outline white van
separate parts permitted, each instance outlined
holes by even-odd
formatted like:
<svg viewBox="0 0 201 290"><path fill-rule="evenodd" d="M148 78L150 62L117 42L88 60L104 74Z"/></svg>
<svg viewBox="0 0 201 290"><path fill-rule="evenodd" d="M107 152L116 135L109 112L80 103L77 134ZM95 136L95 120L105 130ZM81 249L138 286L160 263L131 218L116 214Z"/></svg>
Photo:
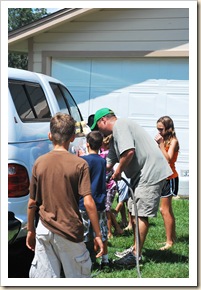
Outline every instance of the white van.
<svg viewBox="0 0 201 290"><path fill-rule="evenodd" d="M50 119L55 113L59 112L68 113L77 121L76 125L76 136L75 140L71 145L69 149L72 153L76 153L80 146L84 146L85 142L85 135L90 131L89 127L85 124L79 109L75 101L70 93L63 83L58 80L48 76L32 72L12 68L8 68L8 241L9 245L14 243L18 239L26 236L27 218L27 204L29 196L29 184L33 165L37 157L51 150L52 145L48 138L49 126Z"/></svg>

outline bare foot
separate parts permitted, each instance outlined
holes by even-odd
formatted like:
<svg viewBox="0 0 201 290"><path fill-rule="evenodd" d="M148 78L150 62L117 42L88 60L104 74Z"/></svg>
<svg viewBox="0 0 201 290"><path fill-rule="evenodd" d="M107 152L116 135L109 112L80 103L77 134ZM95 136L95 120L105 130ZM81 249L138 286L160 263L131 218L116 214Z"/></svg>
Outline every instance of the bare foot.
<svg viewBox="0 0 201 290"><path fill-rule="evenodd" d="M166 243L165 246L160 248L161 251L167 250L173 246L173 243Z"/></svg>
<svg viewBox="0 0 201 290"><path fill-rule="evenodd" d="M108 239L108 240L113 238L113 236L110 232L110 235L109 233L107 237Z"/></svg>
<svg viewBox="0 0 201 290"><path fill-rule="evenodd" d="M124 227L124 231L132 231L133 230L132 226L130 226L128 225L125 229Z"/></svg>
<svg viewBox="0 0 201 290"><path fill-rule="evenodd" d="M161 243L157 243L157 245L165 245L167 243L165 242L159 242Z"/></svg>

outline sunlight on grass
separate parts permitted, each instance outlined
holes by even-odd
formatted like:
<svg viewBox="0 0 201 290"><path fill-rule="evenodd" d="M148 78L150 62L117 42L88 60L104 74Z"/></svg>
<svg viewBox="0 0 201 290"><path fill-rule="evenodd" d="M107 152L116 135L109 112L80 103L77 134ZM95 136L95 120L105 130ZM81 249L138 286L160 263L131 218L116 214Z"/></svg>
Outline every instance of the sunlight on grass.
<svg viewBox="0 0 201 290"><path fill-rule="evenodd" d="M176 222L177 241L172 248L166 251L160 251L161 242L165 242L165 231L162 218L159 211L157 218L150 218L150 226L146 241L145 242L143 250L143 259L140 266L140 270L142 278L189 278L189 199L173 199L173 206ZM114 255L116 251L122 251L132 245L133 241L133 234L131 233L125 236L115 237L109 241L108 246L109 259L116 259L118 258ZM99 271L95 278L138 278L136 268L128 270L126 269L119 270L111 268L109 272ZM114 203L113 208L117 205ZM118 215L118 222L120 218Z"/></svg>

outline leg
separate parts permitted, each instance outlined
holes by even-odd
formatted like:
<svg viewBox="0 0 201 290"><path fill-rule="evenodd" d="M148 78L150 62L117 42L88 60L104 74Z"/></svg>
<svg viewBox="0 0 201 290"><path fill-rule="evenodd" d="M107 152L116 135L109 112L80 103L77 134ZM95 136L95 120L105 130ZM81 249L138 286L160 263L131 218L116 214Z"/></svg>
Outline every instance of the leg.
<svg viewBox="0 0 201 290"><path fill-rule="evenodd" d="M125 205L125 201L128 200L128 187L124 180L122 180L117 182L117 189L119 196L119 201L117 206L116 207L116 211L121 213L122 223L123 227L126 227L127 225L127 221ZM124 177L128 180L125 176Z"/></svg>
<svg viewBox="0 0 201 290"><path fill-rule="evenodd" d="M92 263L95 263L96 261L96 254L94 250L94 244L93 237L90 241L86 242L85 243L86 247L89 252Z"/></svg>
<svg viewBox="0 0 201 290"><path fill-rule="evenodd" d="M107 217L105 212L100 212L99 215L99 223L102 236L103 246L103 254L101 258L101 262L100 267L101 270L108 267L109 266L108 253L108 249L107 230Z"/></svg>
<svg viewBox="0 0 201 290"><path fill-rule="evenodd" d="M139 233L139 257L141 254L142 250L148 231L149 225L148 218L146 217L138 217ZM135 225L134 227L134 255L136 255L136 240L135 229ZM136 217L132 216L133 223L135 224L135 218Z"/></svg>
<svg viewBox="0 0 201 290"><path fill-rule="evenodd" d="M113 222L111 214L112 214L111 209L114 198L115 197L116 187L111 188L107 189L106 204L105 202L106 212L107 222L108 236L107 234L108 239L112 238L113 237L111 229L113 224Z"/></svg>
<svg viewBox="0 0 201 290"><path fill-rule="evenodd" d="M161 248L161 250L165 250L171 247L172 247L173 244L176 238L175 225L175 220L172 208L172 196L168 196L170 197L165 197L161 198L161 202L160 211L163 218L166 232L166 244L165 246Z"/></svg>
<svg viewBox="0 0 201 290"><path fill-rule="evenodd" d="M121 210L123 205L123 203L121 202L119 202L116 207L115 209L118 214Z"/></svg>
<svg viewBox="0 0 201 290"><path fill-rule="evenodd" d="M92 264L90 257L89 251L88 251L84 242L79 243L75 243L68 240L60 236L55 234L55 246L54 248L57 254L62 262L63 270L66 279L67 278L89 278L91 274L91 270Z"/></svg>
<svg viewBox="0 0 201 290"><path fill-rule="evenodd" d="M110 211L106 211L107 221L108 235L108 239L111 239L113 237L112 230L111 232L112 225L111 212Z"/></svg>
<svg viewBox="0 0 201 290"><path fill-rule="evenodd" d="M44 226L41 222L41 220L39 220L38 225L36 229L36 242L34 259L33 259L29 274L30 279L31 278L60 278L61 268L61 261L58 256L53 247L52 244L54 244L54 234Z"/></svg>
<svg viewBox="0 0 201 290"><path fill-rule="evenodd" d="M126 203L122 202L122 207L120 211L121 215L123 228L127 226L128 222L127 223L126 212L125 204Z"/></svg>
<svg viewBox="0 0 201 290"><path fill-rule="evenodd" d="M122 252L117 252L115 255L120 258L119 260L115 260L115 264L120 266L124 266L128 267L133 266L131 267L136 266L136 258L138 257L140 261L141 257L142 250L148 231L149 224L148 221L148 217L138 217L138 222L139 230L138 235L139 233L139 247L138 246L136 237L135 228L137 226L134 226L134 245L128 249ZM132 218L133 222L135 222L135 218L133 215ZM139 254L137 251L139 249Z"/></svg>
<svg viewBox="0 0 201 290"><path fill-rule="evenodd" d="M131 213L129 211L128 214L128 224L126 228L123 230L128 231L126 230L130 231L135 229L133 229L134 225L132 219Z"/></svg>
<svg viewBox="0 0 201 290"><path fill-rule="evenodd" d="M108 251L107 244L107 240L106 240L102 242L104 243L103 244L104 252L101 258L101 262L100 267L101 270L106 270L110 268L107 268L111 265L110 264L108 257Z"/></svg>
<svg viewBox="0 0 201 290"><path fill-rule="evenodd" d="M127 223L126 215L125 210L124 202L122 201L120 201L117 205L115 209L115 212L116 214L120 212L121 214L121 218L122 220L121 225L122 227L126 227Z"/></svg>
<svg viewBox="0 0 201 290"><path fill-rule="evenodd" d="M110 213L112 222L112 226L113 225L115 229L115 233L118 235L124 234L123 233L123 231L117 221L115 216L111 211Z"/></svg>

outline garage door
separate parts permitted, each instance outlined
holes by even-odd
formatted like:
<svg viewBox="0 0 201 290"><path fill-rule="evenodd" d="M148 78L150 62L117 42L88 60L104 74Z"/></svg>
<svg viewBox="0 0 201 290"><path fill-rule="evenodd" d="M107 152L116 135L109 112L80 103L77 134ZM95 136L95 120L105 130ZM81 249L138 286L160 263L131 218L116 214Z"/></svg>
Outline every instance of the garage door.
<svg viewBox="0 0 201 290"><path fill-rule="evenodd" d="M101 107L109 107L114 110L118 117L124 117L134 119L140 124L154 137L156 133L155 127L157 119L163 115L168 115L172 117L174 121L181 148L179 156L178 164L180 176L186 180L185 175L188 175L188 156L189 146L188 142L189 98L189 68L188 59L184 58L151 58L147 59L143 58L75 58L63 59L57 58L52 60L52 75L65 83L76 100L86 121L89 115L93 113ZM186 195L180 187L182 194Z"/></svg>

